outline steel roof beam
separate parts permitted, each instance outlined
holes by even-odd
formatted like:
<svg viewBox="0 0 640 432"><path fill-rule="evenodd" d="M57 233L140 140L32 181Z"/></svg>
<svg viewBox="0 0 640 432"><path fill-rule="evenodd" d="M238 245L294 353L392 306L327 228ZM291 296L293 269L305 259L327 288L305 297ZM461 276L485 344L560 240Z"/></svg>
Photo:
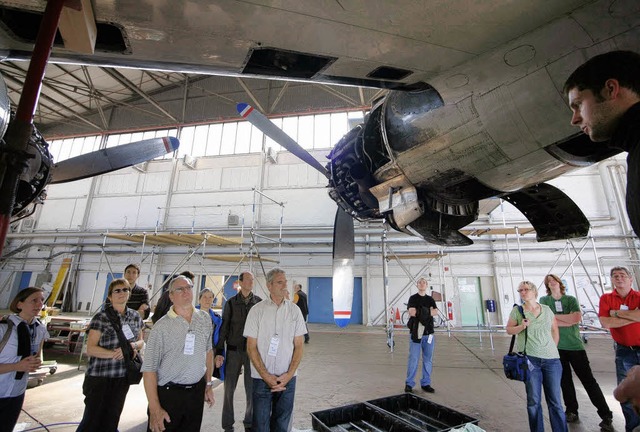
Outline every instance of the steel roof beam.
<svg viewBox="0 0 640 432"><path fill-rule="evenodd" d="M125 87L138 94L153 106L173 121L178 123L178 120L150 96L145 92L129 81L126 77L116 70L107 68L102 68L103 71L110 76L119 83Z"/></svg>

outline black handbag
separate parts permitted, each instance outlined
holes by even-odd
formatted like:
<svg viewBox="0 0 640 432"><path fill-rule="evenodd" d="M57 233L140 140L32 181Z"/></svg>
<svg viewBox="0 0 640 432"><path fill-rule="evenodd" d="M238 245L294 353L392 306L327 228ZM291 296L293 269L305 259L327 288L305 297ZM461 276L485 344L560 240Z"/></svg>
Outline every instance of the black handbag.
<svg viewBox="0 0 640 432"><path fill-rule="evenodd" d="M513 334L508 353L503 358L503 367L505 375L508 379L516 380L526 382L529 377L528 359L526 354L527 332L527 328L525 328L525 344L523 352L515 352L513 351L515 343L516 335ZM520 312L524 320L524 314L522 306L517 306Z"/></svg>
<svg viewBox="0 0 640 432"><path fill-rule="evenodd" d="M142 374L141 370L142 364L142 358L137 354L134 356L129 342L124 335L122 331L122 327L115 311L112 306L108 305L105 313L111 324L116 332L123 354L127 373L126 377L129 384L132 385L139 384L142 378Z"/></svg>

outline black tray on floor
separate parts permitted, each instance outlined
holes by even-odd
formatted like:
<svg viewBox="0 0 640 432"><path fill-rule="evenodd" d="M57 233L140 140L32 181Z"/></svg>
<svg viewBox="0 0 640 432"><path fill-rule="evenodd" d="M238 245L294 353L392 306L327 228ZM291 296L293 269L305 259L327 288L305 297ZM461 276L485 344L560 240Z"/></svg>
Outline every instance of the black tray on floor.
<svg viewBox="0 0 640 432"><path fill-rule="evenodd" d="M379 430L397 432L420 432L420 429L414 427L402 420L386 412L366 403L360 403L311 413L313 430L325 432L366 431L372 431Z"/></svg>
<svg viewBox="0 0 640 432"><path fill-rule="evenodd" d="M386 397L357 404L340 407L312 413L312 425L315 431L329 432L362 431L410 432L437 432L446 431L470 423L477 424L479 420L449 408L412 394L404 393L399 395Z"/></svg>
<svg viewBox="0 0 640 432"><path fill-rule="evenodd" d="M409 393L372 400L367 402L408 422L423 431L447 431L453 428L460 427L468 423L478 424L478 420L460 412Z"/></svg>

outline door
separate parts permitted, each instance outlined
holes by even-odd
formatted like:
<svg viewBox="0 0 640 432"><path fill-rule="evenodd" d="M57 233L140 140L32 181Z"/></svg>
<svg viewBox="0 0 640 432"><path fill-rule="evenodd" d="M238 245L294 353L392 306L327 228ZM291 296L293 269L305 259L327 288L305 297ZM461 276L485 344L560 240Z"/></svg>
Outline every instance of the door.
<svg viewBox="0 0 640 432"><path fill-rule="evenodd" d="M484 325L484 309L482 305L482 302L479 277L468 277L466 278L457 278L460 301L461 322L463 326L471 326Z"/></svg>
<svg viewBox="0 0 640 432"><path fill-rule="evenodd" d="M321 323L334 324L332 296L332 277L309 277L308 281L309 293L308 291L309 314L308 321L311 323ZM362 278L356 277L354 280L354 292L350 323L357 324L362 324L363 320L362 299Z"/></svg>
<svg viewBox="0 0 640 432"><path fill-rule="evenodd" d="M226 276L227 281L224 285L224 290L223 288L224 296L224 301L221 306L223 309L226 300L237 294L240 288L238 281L238 276L234 275L232 276Z"/></svg>

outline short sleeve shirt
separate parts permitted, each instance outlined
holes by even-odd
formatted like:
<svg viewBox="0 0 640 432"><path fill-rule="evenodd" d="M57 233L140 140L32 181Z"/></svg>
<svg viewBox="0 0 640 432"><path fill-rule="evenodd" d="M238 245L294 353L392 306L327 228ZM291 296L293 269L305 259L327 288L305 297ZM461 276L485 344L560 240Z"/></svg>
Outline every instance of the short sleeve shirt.
<svg viewBox="0 0 640 432"><path fill-rule="evenodd" d="M551 329L554 315L550 308L545 305L541 305L541 314L537 317L532 313L525 311L525 317L530 321L527 330L526 353L531 356L546 359L552 359L559 358L559 353L552 336ZM522 352L525 348L525 331L521 331L517 336L517 351ZM522 324L523 318L518 309L514 307L511 312L510 319L516 320L518 325Z"/></svg>
<svg viewBox="0 0 640 432"><path fill-rule="evenodd" d="M116 378L126 376L126 367L123 359L90 357L86 374L90 376L99 377ZM117 349L120 345L116 332L108 318L105 312L98 312L91 320L89 324L89 331L94 330L100 332L100 338L97 346L110 350ZM135 337L128 339L131 342L138 340L143 327L143 322L139 314L134 309L126 308L124 315L118 314L122 326L128 325Z"/></svg>
<svg viewBox="0 0 640 432"><path fill-rule="evenodd" d="M142 368L142 372L157 372L158 385L162 386L170 382L177 384L187 385L197 383L204 375L206 371L206 357L208 352L212 350L212 334L213 330L212 321L208 313L194 308L190 322L181 316L176 314L172 306L168 313L154 324L148 339ZM193 334L193 351L191 355L186 348L188 334Z"/></svg>
<svg viewBox="0 0 640 432"><path fill-rule="evenodd" d="M556 300L551 296L544 296L540 299L540 303L548 306L555 315L566 315L581 311L577 300L574 296L564 295L558 300ZM578 323L571 326L559 326L559 342L557 348L563 350L569 350L573 351L578 350L585 350L584 345L580 336ZM559 308L556 302L559 302Z"/></svg>
<svg viewBox="0 0 640 432"><path fill-rule="evenodd" d="M285 299L279 306L268 298L253 306L249 312L244 329L244 336L257 339L257 349L268 372L274 375L280 375L287 372L292 359L294 350L294 338L303 335L307 332L305 322L300 309L294 302ZM261 379L260 374L251 363L251 374L253 378ZM274 338L277 338L277 347L274 351Z"/></svg>
<svg viewBox="0 0 640 432"><path fill-rule="evenodd" d="M20 381L15 379L16 371L0 374L0 398L13 397L23 394L26 390L29 373L25 373ZM16 363L21 360L21 356L17 356L18 348L18 333L17 326L24 320L17 315L12 315L8 317L14 324L9 338L6 344L0 353L0 364ZM39 348L41 344L49 335L44 324L35 320L30 329L31 338L32 352L39 352ZM0 341L9 327L7 323L0 326Z"/></svg>
<svg viewBox="0 0 640 432"><path fill-rule="evenodd" d="M632 289L624 299L615 291L602 295L600 299L599 312L599 317L610 317L610 310L620 310L623 305L630 310L635 310L640 308L640 293ZM619 344L627 346L640 346L640 322L636 322L622 327L610 329L611 335L614 341Z"/></svg>

